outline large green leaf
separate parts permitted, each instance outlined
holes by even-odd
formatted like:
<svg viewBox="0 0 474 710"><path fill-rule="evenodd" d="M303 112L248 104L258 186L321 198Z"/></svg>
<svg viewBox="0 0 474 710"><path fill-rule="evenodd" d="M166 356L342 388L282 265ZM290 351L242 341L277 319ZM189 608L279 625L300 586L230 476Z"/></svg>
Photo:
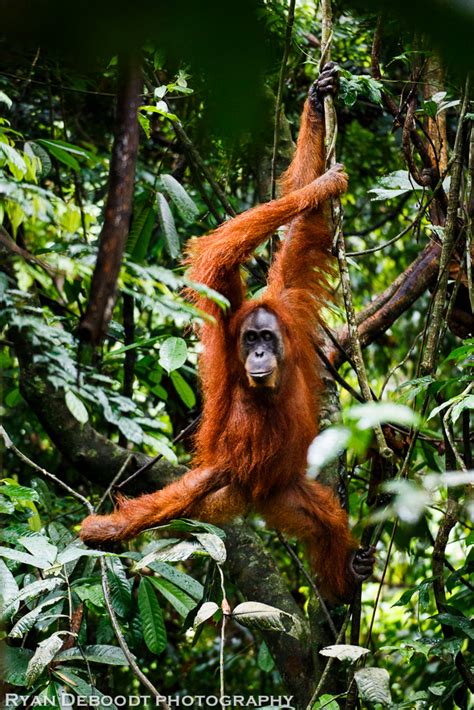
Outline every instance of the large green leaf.
<svg viewBox="0 0 474 710"><path fill-rule="evenodd" d="M199 211L196 205L183 186L170 174L165 174L160 177L160 182L164 189L175 205L183 219L192 222L197 218Z"/></svg>
<svg viewBox="0 0 474 710"><path fill-rule="evenodd" d="M196 402L196 397L194 392L190 386L178 371L174 370L170 375L172 381L176 391L183 402L190 410L195 406Z"/></svg>
<svg viewBox="0 0 474 710"><path fill-rule="evenodd" d="M197 601L202 600L204 589L202 584L187 574L176 569L172 566L164 562L156 561L148 565L151 569L166 580L171 582L184 591Z"/></svg>
<svg viewBox="0 0 474 710"><path fill-rule="evenodd" d="M138 593L138 604L142 623L143 633L146 645L152 653L159 654L165 649L167 641L166 631L161 608L157 599L156 593L148 578L143 578L140 583Z"/></svg>
<svg viewBox="0 0 474 710"><path fill-rule="evenodd" d="M173 216L168 203L163 194L157 192L157 203L158 215L162 231L165 238L165 242L169 255L175 260L180 254L180 242Z"/></svg>
<svg viewBox="0 0 474 710"><path fill-rule="evenodd" d="M129 664L121 648L115 646L103 644L91 645L71 648L59 653L56 658L57 661L87 661L110 665L125 666Z"/></svg>
<svg viewBox="0 0 474 710"><path fill-rule="evenodd" d="M170 337L163 342L160 347L159 364L169 373L177 369L183 365L187 358L187 347L184 339L177 337Z"/></svg>
<svg viewBox="0 0 474 710"><path fill-rule="evenodd" d="M171 582L167 580L154 577L150 577L149 580L172 605L181 616L185 619L188 614L196 605L196 600L192 599L188 594Z"/></svg>

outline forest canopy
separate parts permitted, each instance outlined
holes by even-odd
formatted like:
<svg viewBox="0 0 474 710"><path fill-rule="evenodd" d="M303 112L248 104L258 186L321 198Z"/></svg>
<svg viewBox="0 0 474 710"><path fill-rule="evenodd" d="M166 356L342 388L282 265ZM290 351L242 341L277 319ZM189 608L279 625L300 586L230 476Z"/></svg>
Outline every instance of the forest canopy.
<svg viewBox="0 0 474 710"><path fill-rule="evenodd" d="M474 689L474 482L470 412L473 408L474 305L472 233L474 205L473 7L462 0L375 2L244 0L238 3L204 2L25 3L2 3L0 58L0 676L4 707L67 706L117 707L145 695L153 706L237 706L315 708L470 708ZM152 492L181 477L189 466L202 408L199 331L213 320L184 296L191 287L223 314L230 304L223 294L191 280L183 262L189 239L199 238L235 216L280 194L278 179L291 161L305 97L328 59L338 63L338 92L325 102L328 163L342 163L349 177L348 192L332 204L333 263L324 329L316 348L323 384L320 431L308 450L308 477L331 487L347 511L355 538L376 551L375 573L347 606L324 599L302 545L264 525L255 513L222 527L180 518L124 544L99 549L87 547L77 537L82 519L91 512L112 512L117 497ZM242 271L252 298L258 297L285 232L280 228L258 249Z"/></svg>

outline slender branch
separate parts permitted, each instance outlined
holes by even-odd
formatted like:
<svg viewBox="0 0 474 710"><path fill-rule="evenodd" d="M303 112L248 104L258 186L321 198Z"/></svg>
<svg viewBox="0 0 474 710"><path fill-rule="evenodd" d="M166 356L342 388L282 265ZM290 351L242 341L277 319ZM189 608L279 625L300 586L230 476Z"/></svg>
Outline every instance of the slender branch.
<svg viewBox="0 0 474 710"><path fill-rule="evenodd" d="M407 202L411 198L411 193L407 193L401 197L396 208L384 215L378 222L358 231L354 231L349 234L346 233L346 239L356 237L364 237L377 230L389 222L393 222L395 218L399 216Z"/></svg>
<svg viewBox="0 0 474 710"><path fill-rule="evenodd" d="M311 710L314 704L323 688L334 661L335 657L329 657L323 672L307 706L306 710ZM335 644L340 644L344 637L351 615L351 609L349 608L346 613L345 619L337 637Z"/></svg>
<svg viewBox="0 0 474 710"><path fill-rule="evenodd" d="M274 134L272 155L271 162L271 198L274 199L276 195L276 169L277 155L279 143L280 131L280 118L282 106L282 97L287 63L291 42L295 11L295 4L296 0L289 0L288 9L288 13L284 49L280 69L275 106L274 125Z"/></svg>
<svg viewBox="0 0 474 710"><path fill-rule="evenodd" d="M120 646L127 660L135 675L145 687L149 690L156 700L156 706L160 707L164 710L169 710L169 707L165 701L163 696L150 681L147 676L143 673L130 650L125 640L112 604L110 587L107 575L106 562L104 557L100 557L102 585L105 602L115 635Z"/></svg>
<svg viewBox="0 0 474 710"><path fill-rule="evenodd" d="M292 547L285 538L282 533L277 532L277 535L280 542L285 548L305 578L319 602L329 627L335 638L337 638L338 633L323 597L322 596L320 591L312 578L309 574Z"/></svg>
<svg viewBox="0 0 474 710"><path fill-rule="evenodd" d="M125 471L133 457L131 453L124 461L121 465L117 473L110 483L107 488L104 492L95 508L95 512L97 513L101 507L116 485L117 482L121 477Z"/></svg>
<svg viewBox="0 0 474 710"><path fill-rule="evenodd" d="M94 511L93 507L87 499L69 486L63 481L45 469L38 465L30 459L17 448L2 425L0 425L0 436L3 440L6 448L12 450L19 459L45 477L52 481L57 485L65 490L73 497L82 503L87 509L89 513L93 513Z"/></svg>
<svg viewBox="0 0 474 710"><path fill-rule="evenodd" d="M440 331L444 314L449 273L448 265L452 257L457 231L457 215L460 198L460 191L463 166L463 126L469 100L469 76L466 81L454 146L454 158L449 195L445 228L440 258L439 276L430 319L427 329L426 342L420 368L422 375L430 374L434 371L436 362Z"/></svg>

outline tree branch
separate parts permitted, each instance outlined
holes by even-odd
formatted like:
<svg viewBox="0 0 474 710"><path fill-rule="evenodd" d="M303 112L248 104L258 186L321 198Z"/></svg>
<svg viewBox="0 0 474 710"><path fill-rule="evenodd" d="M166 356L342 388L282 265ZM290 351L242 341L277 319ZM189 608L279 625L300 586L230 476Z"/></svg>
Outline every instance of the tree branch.
<svg viewBox="0 0 474 710"><path fill-rule="evenodd" d="M405 271L401 273L393 283L383 292L377 296L361 311L357 315L358 330L361 346L365 348L383 334L435 281L439 268L439 261L441 249L439 244L432 241L420 254ZM348 327L344 326L337 331L337 338L343 350L334 347L329 357L336 368L340 367L346 359L343 352L350 347L350 341Z"/></svg>
<svg viewBox="0 0 474 710"><path fill-rule="evenodd" d="M109 185L104 222L100 237L99 250L91 285L89 300L86 312L79 326L78 333L81 340L96 345L105 337L112 315L117 293L117 283L129 230L132 211L136 160L138 151L139 131L137 116L142 86L141 66L137 57L133 55L123 54L119 57L116 126L115 137L111 157L109 175Z"/></svg>

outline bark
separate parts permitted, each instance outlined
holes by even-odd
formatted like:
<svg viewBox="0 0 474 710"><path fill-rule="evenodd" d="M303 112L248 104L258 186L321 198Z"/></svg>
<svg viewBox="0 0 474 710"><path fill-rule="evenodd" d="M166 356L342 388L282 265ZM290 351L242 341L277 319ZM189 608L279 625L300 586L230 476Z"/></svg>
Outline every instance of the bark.
<svg viewBox="0 0 474 710"><path fill-rule="evenodd" d="M78 330L81 340L97 345L106 336L117 295L117 283L129 230L132 211L135 171L139 137L139 127L137 118L142 82L140 63L135 56L121 55L119 59L119 70L117 100L116 129L110 165L109 184L104 223L100 237L99 250L92 280L88 306Z"/></svg>

